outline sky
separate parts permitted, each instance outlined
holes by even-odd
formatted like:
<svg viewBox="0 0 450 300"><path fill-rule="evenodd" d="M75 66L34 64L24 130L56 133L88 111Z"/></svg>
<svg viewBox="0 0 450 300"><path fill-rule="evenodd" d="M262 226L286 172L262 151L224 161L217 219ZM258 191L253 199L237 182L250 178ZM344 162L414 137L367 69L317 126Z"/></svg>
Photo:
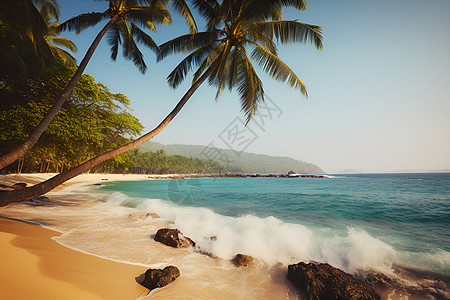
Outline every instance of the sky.
<svg viewBox="0 0 450 300"><path fill-rule="evenodd" d="M306 13L290 9L284 11L284 18L323 26L324 50L319 52L310 44L279 45L279 56L291 67L307 86L308 98L303 97L298 91L259 72L266 94L266 105L260 110L260 114L243 129L238 92L225 91L216 102L214 88L205 84L200 87L175 119L154 141L166 144L212 145L217 147L278 156L287 156L315 164L330 173L351 169L365 172L423 171L450 169L450 1L446 0L384 0L378 1L356 0L309 0ZM126 94L131 101L133 112L148 131L157 125L172 109L187 90L192 79L192 74L176 89L169 88L165 78L182 59L183 55L174 55L157 64L155 54L141 46L148 68L147 73L143 76L132 63L120 57L114 63L110 58L109 48L105 39L100 43L85 72L108 86L112 91ZM61 11L60 23L81 13L105 10L108 2L85 0L59 0ZM74 40L79 50L74 56L80 61L105 22L79 33L65 32L61 36ZM158 31L150 34L158 44L188 32L185 22L174 13L172 25L158 27ZM247 131L240 137L230 135L235 129L239 132ZM200 17L196 15L197 22L201 24Z"/></svg>

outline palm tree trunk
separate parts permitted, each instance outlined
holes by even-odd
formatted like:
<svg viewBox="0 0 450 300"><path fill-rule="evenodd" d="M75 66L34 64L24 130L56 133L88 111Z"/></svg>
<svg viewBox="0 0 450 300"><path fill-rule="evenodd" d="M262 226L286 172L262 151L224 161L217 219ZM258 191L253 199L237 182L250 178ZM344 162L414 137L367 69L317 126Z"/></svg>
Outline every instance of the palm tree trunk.
<svg viewBox="0 0 450 300"><path fill-rule="evenodd" d="M88 63L99 43L109 29L118 19L118 15L115 15L104 27L95 38L75 73L61 94L55 101L53 105L38 125L29 135L25 141L19 146L9 153L1 157L0 158L0 170L17 160L33 147L62 106L73 90L84 71Z"/></svg>
<svg viewBox="0 0 450 300"><path fill-rule="evenodd" d="M79 165L57 175L43 182L28 188L11 191L0 191L0 207L9 204L33 198L44 194L68 180L87 171L91 168L103 162L133 149L151 139L162 131L173 119L180 111L189 99L198 88L207 78L218 64L214 63L210 67L189 89L176 106L157 127L148 133L129 143L116 149L107 152L93 158Z"/></svg>

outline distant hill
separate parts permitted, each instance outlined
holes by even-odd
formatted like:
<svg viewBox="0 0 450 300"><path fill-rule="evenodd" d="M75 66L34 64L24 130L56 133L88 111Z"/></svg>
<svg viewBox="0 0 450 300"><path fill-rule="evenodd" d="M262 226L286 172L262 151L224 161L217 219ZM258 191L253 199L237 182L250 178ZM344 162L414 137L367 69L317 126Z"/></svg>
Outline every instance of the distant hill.
<svg viewBox="0 0 450 300"><path fill-rule="evenodd" d="M235 151L228 149L219 149L222 158L215 158L213 154L205 155L205 153L214 153L215 149L199 145L184 145L180 144L166 145L150 141L138 147L141 152L154 152L160 150L164 150L167 155L181 155L194 158L203 159L211 158L223 163L229 172L238 172L242 174L252 174L256 173L265 174L287 174L290 170L294 170L298 173L318 174L322 174L326 173L319 167L311 163L304 162L288 157L270 156L266 155L243 152L237 155Z"/></svg>

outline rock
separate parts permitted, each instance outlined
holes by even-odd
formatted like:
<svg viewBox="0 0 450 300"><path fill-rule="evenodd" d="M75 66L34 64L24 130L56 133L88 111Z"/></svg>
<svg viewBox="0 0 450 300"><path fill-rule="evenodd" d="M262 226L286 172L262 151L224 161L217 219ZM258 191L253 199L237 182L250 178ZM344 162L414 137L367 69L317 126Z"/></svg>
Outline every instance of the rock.
<svg viewBox="0 0 450 300"><path fill-rule="evenodd" d="M101 186L103 184L99 183L96 183L92 185L96 186Z"/></svg>
<svg viewBox="0 0 450 300"><path fill-rule="evenodd" d="M174 266L168 266L163 269L148 269L145 273L145 278L140 284L150 290L168 285L180 276L180 272L178 268Z"/></svg>
<svg viewBox="0 0 450 300"><path fill-rule="evenodd" d="M173 229L166 228L162 229L159 229L154 237L155 241L157 241L169 246L177 248L187 247L191 246L195 246L195 242L193 241L189 238L184 236L178 229Z"/></svg>
<svg viewBox="0 0 450 300"><path fill-rule="evenodd" d="M288 278L300 291L305 293L307 299L311 300L346 299L359 299L364 300L381 299L375 292L353 276L333 267L328 264L304 263L300 262L300 263L288 266Z"/></svg>
<svg viewBox="0 0 450 300"><path fill-rule="evenodd" d="M20 183L15 183L12 187L12 188L17 190L18 189L22 189L26 188L27 184L28 183L24 183L22 182Z"/></svg>
<svg viewBox="0 0 450 300"><path fill-rule="evenodd" d="M237 254L233 259L232 261L236 266L241 267L246 267L252 264L253 264L253 257L248 255L241 254Z"/></svg>

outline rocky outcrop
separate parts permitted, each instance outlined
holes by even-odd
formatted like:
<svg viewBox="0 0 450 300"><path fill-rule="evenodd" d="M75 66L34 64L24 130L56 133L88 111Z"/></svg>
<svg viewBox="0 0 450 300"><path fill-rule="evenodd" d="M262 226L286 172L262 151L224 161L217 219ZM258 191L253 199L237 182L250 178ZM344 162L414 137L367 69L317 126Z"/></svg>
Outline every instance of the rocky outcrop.
<svg viewBox="0 0 450 300"><path fill-rule="evenodd" d="M300 262L300 263L288 266L288 278L301 292L305 293L307 299L312 300L347 299L375 300L381 299L375 292L353 276L327 264L305 263Z"/></svg>
<svg viewBox="0 0 450 300"><path fill-rule="evenodd" d="M253 264L253 257L248 255L241 254L237 254L233 259L232 261L236 266L241 267L246 267L252 264Z"/></svg>
<svg viewBox="0 0 450 300"><path fill-rule="evenodd" d="M182 248L186 247L195 246L195 242L193 241L189 238L184 236L178 229L173 229L166 228L162 229L159 229L154 237L155 241L157 241L169 246L177 248Z"/></svg>
<svg viewBox="0 0 450 300"><path fill-rule="evenodd" d="M174 266L168 266L163 269L148 269L145 273L144 280L140 284L150 290L157 288L163 287L171 283L180 276L180 272L178 268Z"/></svg>

